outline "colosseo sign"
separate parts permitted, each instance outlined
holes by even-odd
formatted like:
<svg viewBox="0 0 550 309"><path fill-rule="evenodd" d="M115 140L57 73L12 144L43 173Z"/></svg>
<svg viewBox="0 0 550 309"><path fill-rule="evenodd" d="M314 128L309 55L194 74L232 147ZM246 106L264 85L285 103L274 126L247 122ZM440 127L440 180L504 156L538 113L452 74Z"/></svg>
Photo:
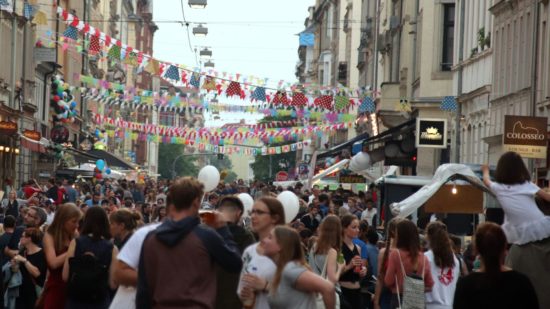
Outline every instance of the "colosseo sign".
<svg viewBox="0 0 550 309"><path fill-rule="evenodd" d="M547 157L547 138L546 134L548 121L546 117L537 117L519 116L505 115L505 122L503 138L503 145L504 151L513 151L519 153L522 157L546 159Z"/></svg>

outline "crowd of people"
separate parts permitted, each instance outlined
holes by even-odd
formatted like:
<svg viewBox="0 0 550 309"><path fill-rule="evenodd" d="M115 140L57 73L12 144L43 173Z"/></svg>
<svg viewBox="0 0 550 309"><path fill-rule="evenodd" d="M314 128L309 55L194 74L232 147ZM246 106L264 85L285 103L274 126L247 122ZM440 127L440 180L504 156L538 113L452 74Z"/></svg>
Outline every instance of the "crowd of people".
<svg viewBox="0 0 550 309"><path fill-rule="evenodd" d="M131 181L113 181L106 179L95 183L50 179L44 187L34 180L24 183L19 190L11 189L2 201L0 252L2 263L2 299L4 308L329 308L548 308L547 281L548 251L547 217L536 207L532 194L550 200L550 194L529 183L528 175L521 174L523 161L504 155L494 183L486 175L485 182L495 193L506 214L506 222L502 227L494 223L482 223L477 227L472 243L462 243L462 238L449 233L444 222L433 220L422 230L412 220L397 217L385 222L384 214L377 213L378 195L375 188L356 194L342 189L332 192L315 186L309 191L301 185L283 188L257 182L247 185L242 181L220 185L212 192L204 192L203 184L191 177L139 184ZM285 222L285 206L275 197L283 190L293 191L300 200L300 212L291 222ZM255 199L251 209L247 214L242 201L236 196L240 193L248 193ZM516 173L504 173L504 166L515 166ZM526 223L518 216L530 217L531 223Z"/></svg>

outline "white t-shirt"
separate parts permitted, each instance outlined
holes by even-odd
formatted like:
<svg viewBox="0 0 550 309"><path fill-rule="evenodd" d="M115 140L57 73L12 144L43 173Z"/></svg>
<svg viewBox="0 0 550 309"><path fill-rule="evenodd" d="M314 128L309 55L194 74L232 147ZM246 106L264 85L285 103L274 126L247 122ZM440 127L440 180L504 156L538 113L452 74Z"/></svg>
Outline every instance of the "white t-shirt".
<svg viewBox="0 0 550 309"><path fill-rule="evenodd" d="M375 208L371 208L373 209L366 209L362 212L361 216L361 220L365 220L368 222L369 226L371 226L373 225L373 221L372 223L374 217L377 213L377 209Z"/></svg>
<svg viewBox="0 0 550 309"><path fill-rule="evenodd" d="M424 254L429 261L434 284L431 292L426 293L426 309L434 309L453 308L453 302L456 286L460 273L460 265L458 259L453 255L455 267L442 269L438 267L435 263L434 253L430 250Z"/></svg>
<svg viewBox="0 0 550 309"><path fill-rule="evenodd" d="M550 216L545 216L537 206L534 199L535 195L541 188L530 182L526 182L522 184L509 185L492 182L491 189L496 196L505 214L504 223L502 227L507 237L509 243L517 244L519 245L544 239L550 236Z"/></svg>
<svg viewBox="0 0 550 309"><path fill-rule="evenodd" d="M259 242L246 247L242 256L243 262L243 267L241 273L241 279L244 274L249 273L254 274L261 278L263 278L270 282L272 281L277 267L271 259L258 253L257 249ZM255 305L254 309L269 309L270 307L268 302L267 293L256 293ZM242 287L240 280L237 293L240 293Z"/></svg>
<svg viewBox="0 0 550 309"><path fill-rule="evenodd" d="M132 268L136 270L138 269L140 255L143 243L147 234L157 228L161 223L154 223L142 227L135 232L126 243L122 249L118 254L117 259L125 263Z"/></svg>

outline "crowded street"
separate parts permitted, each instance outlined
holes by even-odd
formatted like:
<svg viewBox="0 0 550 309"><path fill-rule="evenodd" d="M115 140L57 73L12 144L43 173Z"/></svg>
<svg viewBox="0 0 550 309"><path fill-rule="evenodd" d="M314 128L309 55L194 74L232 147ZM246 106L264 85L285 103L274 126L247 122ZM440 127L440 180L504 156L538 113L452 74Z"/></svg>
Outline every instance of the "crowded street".
<svg viewBox="0 0 550 309"><path fill-rule="evenodd" d="M45 0L0 0L0 300L0 309L491 309L550 309L550 120L548 1L528 0L409 0L280 0L276 1L156 0L93 1Z"/></svg>

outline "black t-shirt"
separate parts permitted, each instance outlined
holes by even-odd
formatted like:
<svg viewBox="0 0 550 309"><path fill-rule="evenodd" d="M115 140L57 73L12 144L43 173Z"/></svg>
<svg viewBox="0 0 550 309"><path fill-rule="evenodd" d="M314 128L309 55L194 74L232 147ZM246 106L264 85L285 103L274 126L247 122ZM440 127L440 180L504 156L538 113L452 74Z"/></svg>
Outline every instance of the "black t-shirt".
<svg viewBox="0 0 550 309"><path fill-rule="evenodd" d="M2 266L8 262L9 260L7 257L4 253L4 249L8 246L12 237L13 233L10 233L6 232L0 236L0 252L1 262L0 262Z"/></svg>
<svg viewBox="0 0 550 309"><path fill-rule="evenodd" d="M19 296L17 300L17 308L34 308L37 298L35 284L40 287L44 287L45 280L47 271L47 266L44 252L41 250L33 254L26 256L27 260L34 266L38 268L40 272L39 276L35 278L31 276L26 267L23 263L19 264L22 277L22 284L19 289Z"/></svg>
<svg viewBox="0 0 550 309"><path fill-rule="evenodd" d="M538 301L534 288L527 276L515 271L506 271L498 274L493 278L489 277L486 273L472 273L465 277L459 279L456 289L454 299L454 309L473 309L500 308L498 309L515 308L535 309L539 308Z"/></svg>

